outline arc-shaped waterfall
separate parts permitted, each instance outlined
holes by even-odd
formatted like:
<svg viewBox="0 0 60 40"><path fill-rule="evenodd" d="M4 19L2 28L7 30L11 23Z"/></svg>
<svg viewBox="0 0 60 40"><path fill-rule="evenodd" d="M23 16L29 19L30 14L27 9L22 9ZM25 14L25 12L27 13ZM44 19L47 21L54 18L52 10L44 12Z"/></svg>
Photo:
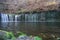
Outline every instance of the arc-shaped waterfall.
<svg viewBox="0 0 60 40"><path fill-rule="evenodd" d="M55 16L56 18L55 14L56 15L55 13L51 14L52 13L45 13L47 14L43 13L37 14L38 13L32 14L21 14L17 15L11 14L5 14L1 13L1 21L4 22L55 22L56 20Z"/></svg>

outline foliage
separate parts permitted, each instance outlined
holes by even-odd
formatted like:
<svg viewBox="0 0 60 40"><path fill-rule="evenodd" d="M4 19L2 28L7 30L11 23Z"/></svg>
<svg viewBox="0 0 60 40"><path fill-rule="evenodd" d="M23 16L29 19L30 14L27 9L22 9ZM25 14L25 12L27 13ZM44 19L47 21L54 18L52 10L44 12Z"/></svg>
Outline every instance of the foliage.
<svg viewBox="0 0 60 40"><path fill-rule="evenodd" d="M12 32L8 32L0 30L0 39L5 40L11 39L9 40L15 40L14 34ZM2 33L2 34L1 35L1 33Z"/></svg>

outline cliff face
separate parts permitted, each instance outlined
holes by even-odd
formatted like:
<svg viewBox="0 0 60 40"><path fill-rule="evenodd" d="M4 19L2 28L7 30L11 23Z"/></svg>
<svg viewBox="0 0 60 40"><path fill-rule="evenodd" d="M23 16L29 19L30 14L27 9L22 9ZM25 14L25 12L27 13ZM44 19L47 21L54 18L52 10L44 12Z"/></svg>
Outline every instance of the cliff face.
<svg viewBox="0 0 60 40"><path fill-rule="evenodd" d="M24 1L19 2L18 9L20 9L22 11L35 11L33 10L39 11L37 10L41 11L45 11L50 10L58 9L58 4L60 3L56 0L25 0L25 2L22 2ZM20 5L20 3L21 3L21 4Z"/></svg>
<svg viewBox="0 0 60 40"><path fill-rule="evenodd" d="M18 12L22 12L31 11L44 11L51 10L58 9L59 0L6 0L5 3L4 3L8 10L8 12L16 12L14 13ZM7 11L6 9L5 12Z"/></svg>

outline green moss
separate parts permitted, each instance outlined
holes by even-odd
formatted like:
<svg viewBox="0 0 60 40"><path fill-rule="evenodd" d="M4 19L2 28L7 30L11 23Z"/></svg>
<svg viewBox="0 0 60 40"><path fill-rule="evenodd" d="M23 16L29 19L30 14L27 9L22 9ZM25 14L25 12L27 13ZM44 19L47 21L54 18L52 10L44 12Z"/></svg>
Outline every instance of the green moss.
<svg viewBox="0 0 60 40"><path fill-rule="evenodd" d="M15 40L15 37L13 33L11 32L4 31L0 30L0 32L3 32L5 34L1 35L0 34L0 39L9 40L7 39Z"/></svg>
<svg viewBox="0 0 60 40"><path fill-rule="evenodd" d="M37 36L36 36L35 35L34 40L42 40L42 38Z"/></svg>

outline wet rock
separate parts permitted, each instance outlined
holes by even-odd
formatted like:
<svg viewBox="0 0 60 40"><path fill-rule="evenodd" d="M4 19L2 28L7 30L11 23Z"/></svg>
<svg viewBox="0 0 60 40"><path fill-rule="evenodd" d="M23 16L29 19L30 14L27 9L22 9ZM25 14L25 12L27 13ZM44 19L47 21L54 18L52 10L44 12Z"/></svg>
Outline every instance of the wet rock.
<svg viewBox="0 0 60 40"><path fill-rule="evenodd" d="M14 37L13 33L0 30L0 40L15 40L15 37Z"/></svg>
<svg viewBox="0 0 60 40"><path fill-rule="evenodd" d="M17 40L26 40L30 37L23 35L22 35L18 37Z"/></svg>
<svg viewBox="0 0 60 40"><path fill-rule="evenodd" d="M16 39L19 40L41 40L43 39L37 36L33 37L31 36L27 36L21 35L23 36L20 36Z"/></svg>

